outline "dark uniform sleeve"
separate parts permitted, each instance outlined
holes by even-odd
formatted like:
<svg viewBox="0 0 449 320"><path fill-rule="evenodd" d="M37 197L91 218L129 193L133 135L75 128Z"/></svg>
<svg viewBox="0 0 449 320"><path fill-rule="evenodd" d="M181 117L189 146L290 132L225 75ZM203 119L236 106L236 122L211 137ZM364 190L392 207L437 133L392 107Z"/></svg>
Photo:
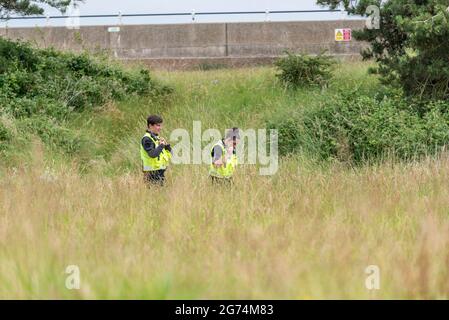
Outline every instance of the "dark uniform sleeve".
<svg viewBox="0 0 449 320"><path fill-rule="evenodd" d="M155 158L159 157L159 156L163 150L164 146L163 145L159 145L156 149L155 144L149 137L144 137L142 140L142 145L144 149L151 158Z"/></svg>
<svg viewBox="0 0 449 320"><path fill-rule="evenodd" d="M211 153L211 155L213 159L214 162L222 158L223 153L222 149L219 145L215 145Z"/></svg>

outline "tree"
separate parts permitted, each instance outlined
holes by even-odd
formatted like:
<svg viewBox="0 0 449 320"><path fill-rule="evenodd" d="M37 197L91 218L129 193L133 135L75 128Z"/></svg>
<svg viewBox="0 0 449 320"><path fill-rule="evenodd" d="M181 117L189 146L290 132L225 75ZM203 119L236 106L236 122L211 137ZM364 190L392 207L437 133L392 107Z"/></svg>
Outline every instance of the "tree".
<svg viewBox="0 0 449 320"><path fill-rule="evenodd" d="M43 15L44 11L43 5L48 5L52 7L56 8L63 12L72 2L75 3L82 0L36 0L32 1L28 0L0 0L0 18L4 19L13 14L26 15L24 16L33 15Z"/></svg>
<svg viewBox="0 0 449 320"><path fill-rule="evenodd" d="M346 0L317 0L318 4L335 8L342 5L352 15L357 14L366 16L366 10L369 5L376 5L380 10L380 29L365 29L354 33L355 39L370 42L370 48L362 52L363 58L374 58L378 63L378 67L374 71L380 74L384 83L401 86L408 96L430 99L440 99L449 100L449 61L448 57L449 47L449 0L360 0L353 5L354 1Z"/></svg>

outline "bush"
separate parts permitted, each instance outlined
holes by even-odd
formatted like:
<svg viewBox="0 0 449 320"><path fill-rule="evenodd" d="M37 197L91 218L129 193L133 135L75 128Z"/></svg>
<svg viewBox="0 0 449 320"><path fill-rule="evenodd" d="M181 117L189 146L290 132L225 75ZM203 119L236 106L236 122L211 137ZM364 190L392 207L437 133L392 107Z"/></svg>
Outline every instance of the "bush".
<svg viewBox="0 0 449 320"><path fill-rule="evenodd" d="M22 132L28 132L28 135L37 135L49 148L59 149L69 155L73 155L81 150L84 143L84 141L80 135L64 127L64 125L57 123L54 119L43 116L36 116L19 121L19 125Z"/></svg>
<svg viewBox="0 0 449 320"><path fill-rule="evenodd" d="M29 134L29 129L40 136L45 142L61 148L70 153L75 151L80 145L76 135L63 128L65 121L75 112L94 108L113 100L119 100L131 95L159 97L170 93L171 89L155 82L147 70L137 70L127 71L108 61L95 58L87 54L62 53L52 49L34 49L30 44L22 42L15 42L0 38L0 115L7 114L27 125L23 126L25 135ZM7 143L5 130L1 129L5 136L1 143ZM27 119L31 121L21 121Z"/></svg>
<svg viewBox="0 0 449 320"><path fill-rule="evenodd" d="M275 66L281 71L276 75L279 79L286 87L295 88L307 86L316 86L323 87L327 85L332 76L332 68L335 62L332 57L322 54L315 56L311 56L300 54L299 55L286 52L287 56L279 58L275 63Z"/></svg>
<svg viewBox="0 0 449 320"><path fill-rule="evenodd" d="M13 135L9 129L0 121L0 152L4 151L7 149L8 145L12 139L13 137Z"/></svg>
<svg viewBox="0 0 449 320"><path fill-rule="evenodd" d="M334 9L342 5L348 10L350 14L366 16L367 6L376 5L380 10L380 29L366 29L354 31L354 35L357 40L370 42L370 47L363 51L364 58L375 58L378 63L378 68L372 69L381 75L384 83L401 87L408 97L417 97L424 100L449 100L449 60L447 56L449 49L449 13L447 9L449 5L449 0L365 0L356 2L344 0L316 0L320 4L329 6Z"/></svg>
<svg viewBox="0 0 449 320"><path fill-rule="evenodd" d="M7 142L11 140L12 136L10 132L3 123L0 122L0 142L2 143Z"/></svg>
<svg viewBox="0 0 449 320"><path fill-rule="evenodd" d="M425 155L435 154L449 144L449 113L444 111L448 106L443 101L432 103L427 106L428 111L422 115L415 111L413 106L406 103L404 99L398 98L385 97L381 100L365 96L358 96L355 91L352 95L342 93L323 105L306 110L294 119L288 119L275 123L270 123L270 127L279 129L279 144L280 154L303 152L313 155L323 160L334 159L358 163L370 160L377 160L390 156L397 159L408 160Z"/></svg>
<svg viewBox="0 0 449 320"><path fill-rule="evenodd" d="M300 126L300 122L292 117L288 117L279 122L275 121L268 123L268 129L277 129L280 141L278 145L278 150L280 155L285 155L291 153L297 153L300 151L301 143L301 138L300 134L301 130Z"/></svg>

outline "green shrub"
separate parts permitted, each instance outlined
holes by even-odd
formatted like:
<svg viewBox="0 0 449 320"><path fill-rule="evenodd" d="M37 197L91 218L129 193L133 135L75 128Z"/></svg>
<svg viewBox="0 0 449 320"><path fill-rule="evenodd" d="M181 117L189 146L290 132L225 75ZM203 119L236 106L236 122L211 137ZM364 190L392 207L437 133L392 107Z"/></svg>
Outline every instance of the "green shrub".
<svg viewBox="0 0 449 320"><path fill-rule="evenodd" d="M300 151L301 143L300 145L301 138L300 134L301 130L300 126L300 122L296 119L288 117L282 120L275 120L268 124L268 129L274 129L278 130L278 135L280 142L278 146L278 150L280 155L285 155L291 153L296 153Z"/></svg>
<svg viewBox="0 0 449 320"><path fill-rule="evenodd" d="M275 63L275 65L281 72L276 75L279 79L286 87L295 88L307 86L318 86L323 87L327 85L332 76L332 68L335 62L333 58L324 54L322 54L315 56L311 56L303 54L293 54L289 52L286 52L287 55L278 59Z"/></svg>
<svg viewBox="0 0 449 320"><path fill-rule="evenodd" d="M35 53L33 49L26 43L22 42L14 42L1 38L0 39L0 69L1 73L7 72L13 68L18 64L21 69L25 69L29 71L35 71L39 60L39 58Z"/></svg>
<svg viewBox="0 0 449 320"><path fill-rule="evenodd" d="M10 132L3 123L0 122L0 142L5 142L9 141L12 137L12 136Z"/></svg>
<svg viewBox="0 0 449 320"><path fill-rule="evenodd" d="M7 149L8 145L12 139L13 137L13 136L10 130L0 121L0 152L4 151Z"/></svg>
<svg viewBox="0 0 449 320"><path fill-rule="evenodd" d="M64 124L59 123L53 119L43 116L33 116L19 121L19 126L22 132L26 132L29 136L36 135L48 146L52 148L59 149L70 155L76 153L81 150L84 143L84 141L80 135L64 127Z"/></svg>
<svg viewBox="0 0 449 320"><path fill-rule="evenodd" d="M40 136L42 140L67 152L72 153L79 149L81 144L76 135L64 128L64 123L73 113L103 105L109 101L120 100L132 95L157 97L169 94L172 89L158 83L153 80L148 70L126 70L109 61L95 58L87 54L62 53L52 49L34 49L30 44L22 42L15 42L0 38L0 115L6 113L22 123L25 135L32 133Z"/></svg>
<svg viewBox="0 0 449 320"><path fill-rule="evenodd" d="M354 36L357 40L366 42L371 45L362 51L363 58L374 58L378 63L378 67L372 70L381 75L381 80L388 85L394 85L402 88L407 96L428 100L444 100L449 101L449 59L447 58L449 50L449 21L448 0L369 0L358 1L337 0L317 0L317 3L335 8L342 6L352 15L366 16L371 12L366 8L371 5L379 7L379 28L354 30Z"/></svg>
<svg viewBox="0 0 449 320"><path fill-rule="evenodd" d="M352 95L341 93L326 103L306 110L293 120L289 118L269 125L279 130L279 149L281 154L304 152L325 160L333 158L343 161L361 162L382 159L386 157L393 157L397 159L408 160L425 155L435 154L449 144L449 113L443 111L448 107L444 102L437 102L427 105L427 111L422 115L402 98L385 97L381 100L371 97L359 96L354 91Z"/></svg>

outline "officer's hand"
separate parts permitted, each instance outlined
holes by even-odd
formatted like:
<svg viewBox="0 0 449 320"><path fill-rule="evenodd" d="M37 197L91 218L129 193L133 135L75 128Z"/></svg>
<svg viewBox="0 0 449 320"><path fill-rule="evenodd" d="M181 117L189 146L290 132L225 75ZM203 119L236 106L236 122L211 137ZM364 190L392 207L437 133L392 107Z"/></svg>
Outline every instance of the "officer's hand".
<svg viewBox="0 0 449 320"><path fill-rule="evenodd" d="M164 138L160 138L159 142L160 140L160 144L165 145L167 145L167 143L165 139Z"/></svg>
<svg viewBox="0 0 449 320"><path fill-rule="evenodd" d="M223 162L222 159L219 159L215 161L214 164L216 167L219 167L223 166Z"/></svg>

